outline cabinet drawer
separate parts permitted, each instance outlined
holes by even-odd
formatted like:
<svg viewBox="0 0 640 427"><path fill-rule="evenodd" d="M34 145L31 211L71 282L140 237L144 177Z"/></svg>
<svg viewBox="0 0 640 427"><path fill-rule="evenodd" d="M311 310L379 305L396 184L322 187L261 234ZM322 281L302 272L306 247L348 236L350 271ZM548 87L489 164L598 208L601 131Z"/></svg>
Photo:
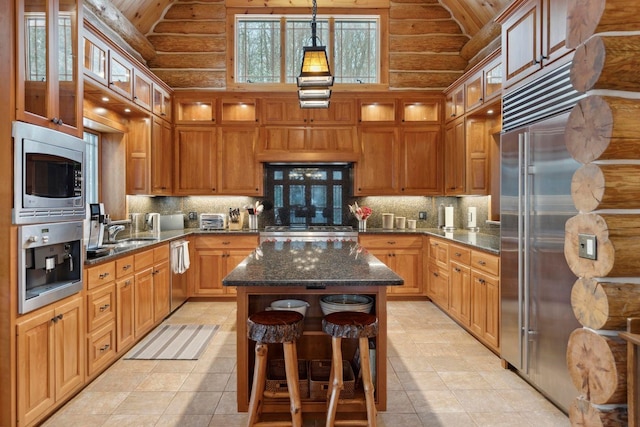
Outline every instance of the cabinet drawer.
<svg viewBox="0 0 640 427"><path fill-rule="evenodd" d="M258 246L258 236L250 235L252 236L242 236L235 235L231 236L217 236L197 237L196 240L195 245L197 249L223 249L238 248L242 249L249 248L253 248Z"/></svg>
<svg viewBox="0 0 640 427"><path fill-rule="evenodd" d="M87 322L88 328L88 332L92 332L98 327L115 319L115 303L116 299L115 290L115 284L113 281L112 283L87 294L87 303L88 317Z"/></svg>
<svg viewBox="0 0 640 427"><path fill-rule="evenodd" d="M471 267L475 269L480 270L495 276L499 276L499 257L485 253L476 251L472 251L471 256Z"/></svg>
<svg viewBox="0 0 640 427"><path fill-rule="evenodd" d="M428 256L430 261L435 263L440 266L445 268L448 266L449 254L449 244L444 240L431 237L429 239L429 252Z"/></svg>
<svg viewBox="0 0 640 427"><path fill-rule="evenodd" d="M165 245L160 246L153 249L154 263L158 263L169 259L169 254L170 250L169 248L169 244L165 244Z"/></svg>
<svg viewBox="0 0 640 427"><path fill-rule="evenodd" d="M88 268L86 272L87 289L94 289L116 279L115 270L115 262L109 262L94 267Z"/></svg>
<svg viewBox="0 0 640 427"><path fill-rule="evenodd" d="M96 373L100 368L104 367L114 359L116 355L115 346L115 322L111 322L87 336L87 363L88 375L90 376Z"/></svg>
<svg viewBox="0 0 640 427"><path fill-rule="evenodd" d="M148 250L134 255L134 261L135 271L139 271L143 269L153 265L154 261L154 250Z"/></svg>
<svg viewBox="0 0 640 427"><path fill-rule="evenodd" d="M130 255L119 259L115 260L116 266L116 278L119 279L126 276L130 274L134 271L134 255Z"/></svg>
<svg viewBox="0 0 640 427"><path fill-rule="evenodd" d="M422 248L422 236L417 234L409 236L393 234L383 235L365 235L359 236L359 243L366 248Z"/></svg>
<svg viewBox="0 0 640 427"><path fill-rule="evenodd" d="M449 247L449 253L450 261L456 261L462 264L470 265L471 259L471 249L467 247L464 247L456 245L450 244Z"/></svg>

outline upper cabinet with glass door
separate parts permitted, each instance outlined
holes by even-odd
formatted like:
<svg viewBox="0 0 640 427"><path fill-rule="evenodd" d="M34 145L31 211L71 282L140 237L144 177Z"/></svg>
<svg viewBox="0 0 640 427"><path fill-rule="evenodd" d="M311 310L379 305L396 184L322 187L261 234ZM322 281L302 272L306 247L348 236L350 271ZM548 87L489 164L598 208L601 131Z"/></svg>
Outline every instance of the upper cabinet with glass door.
<svg viewBox="0 0 640 427"><path fill-rule="evenodd" d="M81 14L77 0L32 0L17 2L17 83L17 119L58 130L81 137L81 111L82 113L80 67L77 59L81 44L78 37Z"/></svg>

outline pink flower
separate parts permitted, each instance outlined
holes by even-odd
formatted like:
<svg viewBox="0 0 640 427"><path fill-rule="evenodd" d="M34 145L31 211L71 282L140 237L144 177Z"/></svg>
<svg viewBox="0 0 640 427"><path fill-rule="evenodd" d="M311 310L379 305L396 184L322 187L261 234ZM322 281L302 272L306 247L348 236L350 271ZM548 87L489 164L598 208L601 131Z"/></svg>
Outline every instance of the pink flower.
<svg viewBox="0 0 640 427"><path fill-rule="evenodd" d="M355 205L349 205L350 210L358 220L364 220L368 218L372 213L372 209L368 207L364 206L362 207L358 206L357 202L353 204Z"/></svg>

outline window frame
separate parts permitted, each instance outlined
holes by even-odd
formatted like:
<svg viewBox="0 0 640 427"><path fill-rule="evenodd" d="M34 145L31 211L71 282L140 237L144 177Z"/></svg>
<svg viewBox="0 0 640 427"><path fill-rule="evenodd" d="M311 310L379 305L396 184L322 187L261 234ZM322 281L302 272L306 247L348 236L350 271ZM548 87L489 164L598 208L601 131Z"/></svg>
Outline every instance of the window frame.
<svg viewBox="0 0 640 427"><path fill-rule="evenodd" d="M231 7L227 9L227 27L232 29L227 35L227 61L226 86L228 90L289 91L297 87L291 83L237 83L235 79L235 70L236 47L235 41L236 29L236 19L237 15L244 17L248 15L256 16L287 17L294 19L311 19L311 11L307 8L275 8L243 9ZM324 9L317 15L315 19L338 18L347 20L370 17L376 17L378 21L378 83L335 83L343 90L351 91L374 90L386 90L389 86L389 70L388 61L389 43L388 36L389 14L388 8L356 8L352 10L341 8L332 8ZM327 46L328 53L332 55L334 32L332 21L330 21L329 35L330 41L321 40L322 44ZM284 75L284 55L282 55L282 72ZM281 35L281 40L284 40L284 31ZM329 64L333 65L332 57ZM311 34L311 26L308 30Z"/></svg>

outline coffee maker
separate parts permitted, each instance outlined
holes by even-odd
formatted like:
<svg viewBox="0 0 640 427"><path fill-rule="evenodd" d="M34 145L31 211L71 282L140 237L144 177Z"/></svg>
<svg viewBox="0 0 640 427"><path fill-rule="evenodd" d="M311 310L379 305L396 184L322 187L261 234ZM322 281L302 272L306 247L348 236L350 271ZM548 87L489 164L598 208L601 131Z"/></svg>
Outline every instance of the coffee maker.
<svg viewBox="0 0 640 427"><path fill-rule="evenodd" d="M105 227L106 222L107 224L107 216L105 215L103 203L93 203L89 205L89 228L87 250L94 250L103 247L103 242Z"/></svg>

